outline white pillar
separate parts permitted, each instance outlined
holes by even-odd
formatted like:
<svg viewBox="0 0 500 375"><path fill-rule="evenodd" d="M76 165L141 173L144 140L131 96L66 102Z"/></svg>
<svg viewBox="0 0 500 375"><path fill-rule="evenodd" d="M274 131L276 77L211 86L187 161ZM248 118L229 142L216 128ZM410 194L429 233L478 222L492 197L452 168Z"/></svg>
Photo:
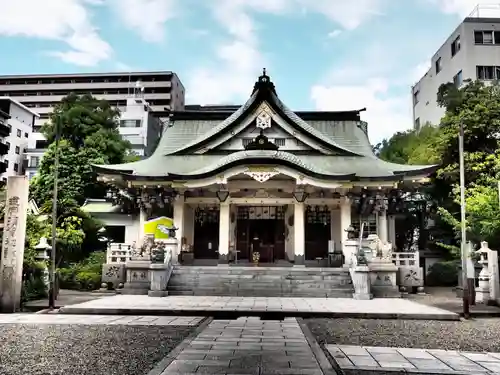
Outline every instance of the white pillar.
<svg viewBox="0 0 500 375"><path fill-rule="evenodd" d="M220 205L219 235L219 245L218 249L219 253L219 263L224 264L228 262L229 244L230 238L229 234L230 228L230 205L226 202L222 202Z"/></svg>
<svg viewBox="0 0 500 375"><path fill-rule="evenodd" d="M396 234L395 219L395 215L392 215L388 216L388 241L392 244L392 248L395 249L396 247Z"/></svg>
<svg viewBox="0 0 500 375"><path fill-rule="evenodd" d="M305 217L304 203L295 202L294 207L294 265L304 265L305 261Z"/></svg>
<svg viewBox="0 0 500 375"><path fill-rule="evenodd" d="M378 236L382 243L385 244L388 242L388 229L387 218L387 214L385 210L383 210L378 213L378 217L377 228Z"/></svg>
<svg viewBox="0 0 500 375"><path fill-rule="evenodd" d="M182 238L184 235L184 222L185 204L183 195L178 195L175 200L173 206L173 225L177 229L175 237L177 240L176 252L173 256L173 260L177 260L181 250L182 242Z"/></svg>
<svg viewBox="0 0 500 375"><path fill-rule="evenodd" d="M144 227L145 223L147 220L147 214L145 210L141 208L139 208L139 226L137 242L137 246L140 247L142 244L144 237Z"/></svg>
<svg viewBox="0 0 500 375"><path fill-rule="evenodd" d="M344 256L344 267L350 265L352 249L347 246L348 234L346 230L351 226L351 202L349 198L343 197L340 203L340 229L339 233L340 237L340 244L342 252Z"/></svg>
<svg viewBox="0 0 500 375"><path fill-rule="evenodd" d="M348 235L346 231L350 226L351 224L351 204L350 200L346 197L345 197L341 200L340 207L340 234L341 238L340 239L342 247L343 245L348 238Z"/></svg>

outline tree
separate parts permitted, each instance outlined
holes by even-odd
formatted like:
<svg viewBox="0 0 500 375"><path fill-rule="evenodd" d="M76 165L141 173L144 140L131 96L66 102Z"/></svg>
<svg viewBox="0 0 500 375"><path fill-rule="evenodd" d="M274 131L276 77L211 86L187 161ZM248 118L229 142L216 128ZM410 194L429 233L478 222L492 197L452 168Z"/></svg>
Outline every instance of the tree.
<svg viewBox="0 0 500 375"><path fill-rule="evenodd" d="M447 184L450 199L444 203L440 209L441 218L453 228L455 233L455 241L446 245L457 248L460 240L459 160L458 137L461 124L464 129L464 159L467 230L469 239L475 242L486 240L494 247L500 245L500 208L498 202L497 182L500 177L499 133L500 129L500 88L497 84L486 85L478 81L468 83L463 87L459 89L450 84L442 85L438 92L438 102L447 109L440 126L442 133L438 147L442 156L443 167L437 171L437 181L441 181L443 187Z"/></svg>
<svg viewBox="0 0 500 375"><path fill-rule="evenodd" d="M42 132L50 144L42 159L37 173L30 185L30 193L40 207L41 212L48 215L47 223L51 223L51 216L54 180L54 164L56 149L56 125L60 137L58 148L59 158L57 232L59 254L64 261L78 260L84 255L98 248L97 234L100 224L79 209L87 197L104 198L106 186L97 181L97 176L92 167L93 164L120 164L132 156L130 143L122 138L118 130L119 111L111 106L107 101L99 100L87 94L80 96L71 93L55 107L49 122L42 127ZM51 238L50 232L44 231L46 237Z"/></svg>

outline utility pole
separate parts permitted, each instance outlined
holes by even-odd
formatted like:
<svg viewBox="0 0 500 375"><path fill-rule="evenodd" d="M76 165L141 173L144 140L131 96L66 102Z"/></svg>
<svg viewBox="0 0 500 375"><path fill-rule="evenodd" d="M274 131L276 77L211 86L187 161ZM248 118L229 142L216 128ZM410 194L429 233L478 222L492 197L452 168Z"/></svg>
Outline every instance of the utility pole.
<svg viewBox="0 0 500 375"><path fill-rule="evenodd" d="M466 222L465 187L464 155L464 132L463 123L460 123L459 144L459 153L460 175L460 197L461 219L461 253L462 275L463 297L463 315L465 319L470 319L470 307L467 268L467 258L469 255L467 251L466 240Z"/></svg>
<svg viewBox="0 0 500 375"><path fill-rule="evenodd" d="M49 271L49 308L55 309L56 290L55 286L56 270L56 253L57 231L57 211L58 189L59 155L59 145L61 126L61 119L59 114L56 118L55 127L55 142L54 173L53 197L52 208L52 224L51 259Z"/></svg>

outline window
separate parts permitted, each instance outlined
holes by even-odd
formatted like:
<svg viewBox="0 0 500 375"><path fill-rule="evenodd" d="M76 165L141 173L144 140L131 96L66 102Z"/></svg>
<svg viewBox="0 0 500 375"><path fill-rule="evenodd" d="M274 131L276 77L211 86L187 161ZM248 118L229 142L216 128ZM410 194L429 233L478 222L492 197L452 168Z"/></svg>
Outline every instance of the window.
<svg viewBox="0 0 500 375"><path fill-rule="evenodd" d="M139 120L121 120L120 123L120 127L129 128L140 128L142 124L142 122L139 118Z"/></svg>
<svg viewBox="0 0 500 375"><path fill-rule="evenodd" d="M10 142L6 142L6 144L9 150L10 150Z"/></svg>
<svg viewBox="0 0 500 375"><path fill-rule="evenodd" d="M460 36L459 36L452 42L451 47L451 55L452 57L456 55L460 50L461 46L460 40Z"/></svg>
<svg viewBox="0 0 500 375"><path fill-rule="evenodd" d="M9 162L6 158L4 161L4 162L7 168L9 166Z"/></svg>
<svg viewBox="0 0 500 375"><path fill-rule="evenodd" d="M17 172L19 171L19 164L17 163L15 163L13 169L16 173Z"/></svg>
<svg viewBox="0 0 500 375"><path fill-rule="evenodd" d="M442 69L441 60L441 57L440 57L436 60L435 64L435 68L436 72L437 75Z"/></svg>
<svg viewBox="0 0 500 375"><path fill-rule="evenodd" d="M377 234L377 218L376 213L368 216L361 216L353 209L351 220L351 225L359 235L361 225L364 221L365 224L363 236L365 238L371 234Z"/></svg>
<svg viewBox="0 0 500 375"><path fill-rule="evenodd" d="M419 101L419 90L416 90L413 94L413 100L415 106Z"/></svg>
<svg viewBox="0 0 500 375"><path fill-rule="evenodd" d="M417 132L420 128L420 118L416 118L418 119L415 119L414 126L415 130L417 130Z"/></svg>
<svg viewBox="0 0 500 375"><path fill-rule="evenodd" d="M16 154L20 154L20 147L18 146L15 147L15 152Z"/></svg>
<svg viewBox="0 0 500 375"><path fill-rule="evenodd" d="M274 141L275 145L281 147L281 146L285 146L286 140L285 138L276 138Z"/></svg>
<svg viewBox="0 0 500 375"><path fill-rule="evenodd" d="M474 31L474 36L475 44L490 45L500 45L500 31L480 30L478 31Z"/></svg>
<svg viewBox="0 0 500 375"><path fill-rule="evenodd" d="M29 136L29 135L26 131L24 134L25 139L26 138L30 137Z"/></svg>
<svg viewBox="0 0 500 375"><path fill-rule="evenodd" d="M463 81L462 75L462 71L461 70L454 76L453 81L454 85L458 88L462 85Z"/></svg>
<svg viewBox="0 0 500 375"><path fill-rule="evenodd" d="M482 80L492 80L497 79L495 76L496 71L496 67L492 66L478 66L476 67L477 73L477 79Z"/></svg>
<svg viewBox="0 0 500 375"><path fill-rule="evenodd" d="M29 167L34 167L34 168L38 167L40 159L40 158L36 156L31 156L33 157L30 157Z"/></svg>
<svg viewBox="0 0 500 375"><path fill-rule="evenodd" d="M17 137L21 137L22 133L20 129L17 129Z"/></svg>

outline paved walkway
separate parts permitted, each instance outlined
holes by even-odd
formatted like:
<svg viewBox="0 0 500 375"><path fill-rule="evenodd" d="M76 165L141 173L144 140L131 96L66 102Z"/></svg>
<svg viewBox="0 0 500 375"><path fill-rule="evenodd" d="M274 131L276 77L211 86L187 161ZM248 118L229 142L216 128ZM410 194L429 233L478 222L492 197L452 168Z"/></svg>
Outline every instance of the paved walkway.
<svg viewBox="0 0 500 375"><path fill-rule="evenodd" d="M394 372L404 369L406 373L422 374L500 374L500 353L488 353L466 352L401 348L378 347L342 346L328 345L327 349L335 360L346 374L362 374L366 372L370 374Z"/></svg>
<svg viewBox="0 0 500 375"><path fill-rule="evenodd" d="M172 296L160 298L133 295L116 295L60 308L60 313L75 314L96 314L173 315L177 314L200 315L213 315L217 312L234 313L240 313L240 315L257 315L261 313L281 313L289 316L320 315L331 317L373 318L389 319L402 318L408 319L445 320L458 320L459 316L454 313L434 307L424 305L404 299L387 299L379 298L367 301L342 298L291 298L275 297L271 298L257 297L223 297L209 296L205 297L189 296Z"/></svg>
<svg viewBox="0 0 500 375"><path fill-rule="evenodd" d="M283 321L262 321L258 318L252 317L234 320L221 320L213 321L177 355L161 375L190 374L251 374L256 375L281 374L324 375L296 319L288 318Z"/></svg>
<svg viewBox="0 0 500 375"><path fill-rule="evenodd" d="M172 316L153 316L95 315L72 315L50 314L0 314L0 324L56 324L63 325L67 324L90 325L125 325L170 326L197 326L204 318L202 317L192 317L184 316L180 317Z"/></svg>

